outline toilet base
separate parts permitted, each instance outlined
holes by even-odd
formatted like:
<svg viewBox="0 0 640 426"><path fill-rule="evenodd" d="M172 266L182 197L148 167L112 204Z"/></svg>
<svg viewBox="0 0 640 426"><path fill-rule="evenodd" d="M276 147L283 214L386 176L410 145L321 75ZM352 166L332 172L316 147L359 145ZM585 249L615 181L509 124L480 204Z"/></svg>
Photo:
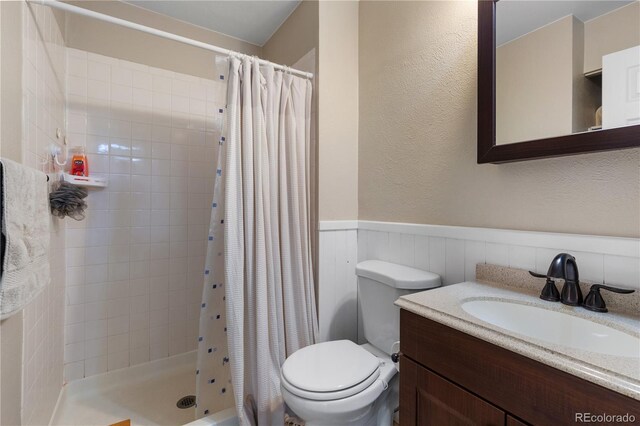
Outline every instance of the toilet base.
<svg viewBox="0 0 640 426"><path fill-rule="evenodd" d="M288 407L290 411L298 417L304 420L306 426L344 426L348 425L359 426L392 426L394 413L398 406L399 384L398 375L395 375L390 382L388 388L378 397L374 403L358 410L345 413L335 414L335 417L331 416L323 416L323 418L317 418L311 419L308 417L305 419L304 412L302 415L295 412L294 407Z"/></svg>

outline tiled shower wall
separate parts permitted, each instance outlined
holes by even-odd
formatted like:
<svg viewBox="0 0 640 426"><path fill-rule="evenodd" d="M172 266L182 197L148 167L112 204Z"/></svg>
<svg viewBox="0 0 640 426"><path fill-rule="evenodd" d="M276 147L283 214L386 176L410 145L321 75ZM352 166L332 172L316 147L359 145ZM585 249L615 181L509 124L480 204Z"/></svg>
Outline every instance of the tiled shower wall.
<svg viewBox="0 0 640 426"><path fill-rule="evenodd" d="M196 349L203 272L218 141L220 137L226 93L225 80L212 81L72 49L67 50L68 123L70 146L86 146L91 175L108 177L108 188L90 191L86 221L67 220L67 283L65 339L65 379L73 380Z"/></svg>
<svg viewBox="0 0 640 426"><path fill-rule="evenodd" d="M23 164L44 171L51 171L47 156L51 146L61 146L61 140L56 138L56 128L65 133L65 49L61 31L52 11L47 7L24 3L22 8L23 24ZM65 272L64 243L64 222L51 217L51 248L50 252L51 282L24 310L23 324L22 425L38 425L47 424L55 406L63 381L63 329Z"/></svg>

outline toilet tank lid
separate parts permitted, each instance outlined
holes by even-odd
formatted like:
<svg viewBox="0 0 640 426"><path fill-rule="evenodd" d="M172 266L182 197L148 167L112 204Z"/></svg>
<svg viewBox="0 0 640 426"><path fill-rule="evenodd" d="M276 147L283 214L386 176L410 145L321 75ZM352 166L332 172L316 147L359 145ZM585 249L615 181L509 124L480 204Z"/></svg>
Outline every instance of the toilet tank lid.
<svg viewBox="0 0 640 426"><path fill-rule="evenodd" d="M356 271L357 276L366 278L383 283L389 286L400 289L427 289L441 286L441 278L438 274L406 266L378 260L367 260L357 264Z"/></svg>

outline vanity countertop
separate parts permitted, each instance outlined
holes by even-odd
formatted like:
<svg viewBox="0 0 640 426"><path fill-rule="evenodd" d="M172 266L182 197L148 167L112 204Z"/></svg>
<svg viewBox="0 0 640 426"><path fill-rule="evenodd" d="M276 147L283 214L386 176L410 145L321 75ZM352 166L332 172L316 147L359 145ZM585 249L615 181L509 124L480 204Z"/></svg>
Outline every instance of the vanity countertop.
<svg viewBox="0 0 640 426"><path fill-rule="evenodd" d="M538 298L538 294L526 289L518 288L506 288L488 283L466 282L403 296L394 303L401 308L532 359L640 401L640 347L638 358L633 358L587 352L549 343L512 332L477 319L462 308L463 303L473 300L496 300L540 307L590 320L616 329L635 336L640 336L640 317L628 314L612 313L595 313L579 307L566 306L560 303L547 302Z"/></svg>

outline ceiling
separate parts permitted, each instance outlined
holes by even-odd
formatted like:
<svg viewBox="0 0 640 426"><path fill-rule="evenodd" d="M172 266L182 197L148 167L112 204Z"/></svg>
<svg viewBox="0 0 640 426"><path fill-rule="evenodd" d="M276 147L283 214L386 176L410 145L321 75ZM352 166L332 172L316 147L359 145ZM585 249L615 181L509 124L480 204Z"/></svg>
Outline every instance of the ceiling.
<svg viewBox="0 0 640 426"><path fill-rule="evenodd" d="M629 4L637 0L624 1L612 0L554 1L542 0L502 0L497 3L496 20L497 24L496 35L496 44L499 46L534 30L568 15L572 15L584 22Z"/></svg>
<svg viewBox="0 0 640 426"><path fill-rule="evenodd" d="M215 0L198 1L184 0L180 1L174 0L127 0L126 2L173 18L230 36L262 47L299 4L301 0L260 0L227 1Z"/></svg>

